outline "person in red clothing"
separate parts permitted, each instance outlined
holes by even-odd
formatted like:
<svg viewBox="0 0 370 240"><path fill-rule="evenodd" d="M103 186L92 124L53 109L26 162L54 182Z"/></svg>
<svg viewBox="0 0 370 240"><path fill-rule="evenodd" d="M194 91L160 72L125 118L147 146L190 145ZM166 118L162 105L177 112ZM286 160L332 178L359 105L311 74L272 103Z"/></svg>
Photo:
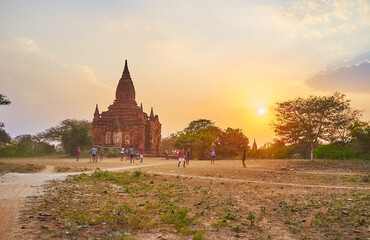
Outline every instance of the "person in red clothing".
<svg viewBox="0 0 370 240"><path fill-rule="evenodd" d="M181 148L179 151L178 158L179 156L179 160L178 167L180 166L181 162L183 162L183 167L185 167L185 163L184 152L184 148Z"/></svg>
<svg viewBox="0 0 370 240"><path fill-rule="evenodd" d="M76 155L77 161L78 162L80 157L81 151L80 147L78 147Z"/></svg>

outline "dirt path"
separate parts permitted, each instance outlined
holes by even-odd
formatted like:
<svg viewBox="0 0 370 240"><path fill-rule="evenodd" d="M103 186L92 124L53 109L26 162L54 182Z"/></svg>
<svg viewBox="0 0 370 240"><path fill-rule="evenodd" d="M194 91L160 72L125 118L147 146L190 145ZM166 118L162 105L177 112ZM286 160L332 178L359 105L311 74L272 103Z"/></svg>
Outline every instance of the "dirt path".
<svg viewBox="0 0 370 240"><path fill-rule="evenodd" d="M349 176L364 176L368 175L368 173L354 172L327 172L309 171L294 171L295 174L304 174L323 175L330 175ZM286 173L291 171L287 170L289 171L275 170L271 170L255 168L249 168L250 170L264 172L269 172L282 173Z"/></svg>
<svg viewBox="0 0 370 240"><path fill-rule="evenodd" d="M52 180L61 180L70 175L80 174L82 172L72 173L54 173L54 166L50 165L46 165L45 169L42 172L29 174L21 173L10 173L0 176L0 239L13 239L18 227L16 224L20 210L23 205L25 198L32 195L40 195L43 193L43 189L42 185L47 181ZM103 170L118 171L128 169L147 167L158 165L169 164L167 163L156 163L154 164L148 164L111 168L100 168Z"/></svg>
<svg viewBox="0 0 370 240"><path fill-rule="evenodd" d="M181 174L153 171L147 171L148 173L172 176L177 176L193 178L204 179L220 181L229 181L234 182L249 183L260 184L269 185L290 186L297 187L318 188L340 189L349 189L370 190L370 187L357 187L345 186L323 185L312 185L308 184L286 183L281 182L263 181L255 180L237 179L229 178L215 177L211 177L195 175Z"/></svg>

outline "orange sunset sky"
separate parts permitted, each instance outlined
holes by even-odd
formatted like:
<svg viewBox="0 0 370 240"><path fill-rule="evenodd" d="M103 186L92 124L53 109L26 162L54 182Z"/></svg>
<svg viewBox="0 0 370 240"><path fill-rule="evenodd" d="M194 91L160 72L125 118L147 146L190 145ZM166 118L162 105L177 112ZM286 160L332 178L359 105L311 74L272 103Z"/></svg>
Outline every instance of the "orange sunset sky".
<svg viewBox="0 0 370 240"><path fill-rule="evenodd" d="M270 125L274 115L269 109L275 102L312 95L326 95L338 90L352 100L352 106L365 111L363 120L370 120L370 1L366 0L260 1L221 1L217 0L191 1L128 1L76 0L52 1L0 0L0 93L4 94L12 101L12 105L0 107L0 120L5 123L5 129L13 137L23 133L35 134L57 124L67 118L85 119L92 120L96 103L102 112L114 101L116 87L123 71L124 59L128 59L128 64L136 92L136 101L143 104L144 109L148 114L152 106L162 124L162 136L165 137L186 127L190 121L202 118L210 119L222 128L240 128L252 142L254 137L259 146L275 137Z"/></svg>

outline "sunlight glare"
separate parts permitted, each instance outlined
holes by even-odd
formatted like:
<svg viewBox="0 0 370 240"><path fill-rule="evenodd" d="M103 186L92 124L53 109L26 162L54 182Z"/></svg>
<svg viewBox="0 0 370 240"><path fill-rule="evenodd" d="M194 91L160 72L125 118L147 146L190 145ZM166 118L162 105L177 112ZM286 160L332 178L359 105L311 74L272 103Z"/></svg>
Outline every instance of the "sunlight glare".
<svg viewBox="0 0 370 240"><path fill-rule="evenodd" d="M259 108L257 112L258 112L259 115L264 115L266 113L266 109L264 108Z"/></svg>

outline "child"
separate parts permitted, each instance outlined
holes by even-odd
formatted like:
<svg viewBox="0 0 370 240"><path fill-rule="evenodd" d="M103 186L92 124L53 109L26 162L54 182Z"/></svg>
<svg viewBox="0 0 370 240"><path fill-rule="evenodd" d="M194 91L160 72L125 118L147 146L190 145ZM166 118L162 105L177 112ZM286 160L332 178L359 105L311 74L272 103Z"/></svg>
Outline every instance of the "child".
<svg viewBox="0 0 370 240"><path fill-rule="evenodd" d="M125 152L125 148L121 148L120 157L120 161L123 161L123 159Z"/></svg>
<svg viewBox="0 0 370 240"><path fill-rule="evenodd" d="M215 159L216 155L214 147L212 147L211 154L211 165L214 164Z"/></svg>
<svg viewBox="0 0 370 240"><path fill-rule="evenodd" d="M140 162L143 163L143 150L141 147L140 152Z"/></svg>
<svg viewBox="0 0 370 240"><path fill-rule="evenodd" d="M180 166L181 162L183 162L183 166L185 169L185 163L184 152L184 148L180 149L178 156L179 158L178 168Z"/></svg>
<svg viewBox="0 0 370 240"><path fill-rule="evenodd" d="M78 163L80 157L81 151L80 147L78 147L76 156L77 160Z"/></svg>

